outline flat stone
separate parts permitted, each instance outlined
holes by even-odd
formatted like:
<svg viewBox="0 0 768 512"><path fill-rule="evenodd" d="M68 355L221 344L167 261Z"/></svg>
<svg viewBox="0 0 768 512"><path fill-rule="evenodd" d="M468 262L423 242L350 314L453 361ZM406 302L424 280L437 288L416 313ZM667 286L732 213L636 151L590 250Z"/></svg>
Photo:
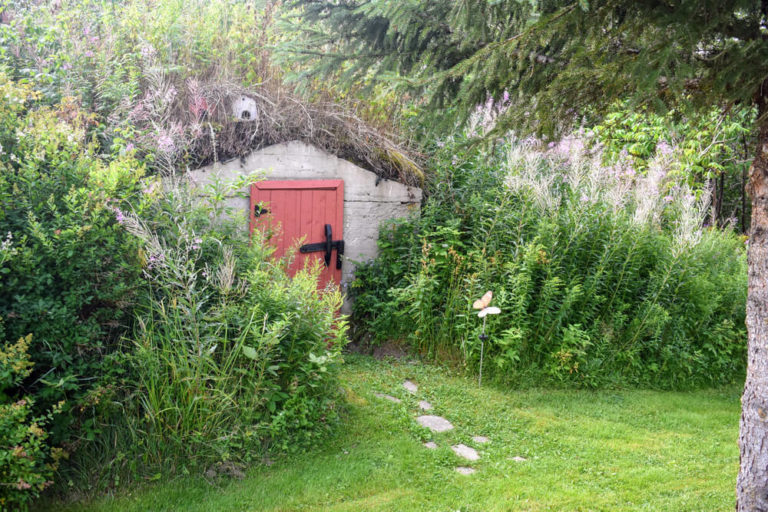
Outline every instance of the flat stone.
<svg viewBox="0 0 768 512"><path fill-rule="evenodd" d="M527 459L523 457L519 456L516 456L512 458L513 461L520 462L526 461Z"/></svg>
<svg viewBox="0 0 768 512"><path fill-rule="evenodd" d="M387 394L380 393L376 393L375 395L376 397L385 399L395 403L401 403L401 400L397 398Z"/></svg>
<svg viewBox="0 0 768 512"><path fill-rule="evenodd" d="M477 471L473 468L467 467L456 467L455 470L459 473L465 475L470 475L476 472Z"/></svg>
<svg viewBox="0 0 768 512"><path fill-rule="evenodd" d="M434 442L431 441L429 442L424 443L424 446L429 449L435 449L437 448L437 444Z"/></svg>
<svg viewBox="0 0 768 512"><path fill-rule="evenodd" d="M444 432L450 430L454 428L452 424L447 420L439 416L428 415L424 415L417 418L417 422L421 425L430 429L435 432Z"/></svg>
<svg viewBox="0 0 768 512"><path fill-rule="evenodd" d="M463 444L459 444L451 447L455 454L470 461L475 461L480 459L480 457L476 450L470 447Z"/></svg>
<svg viewBox="0 0 768 512"><path fill-rule="evenodd" d="M480 444L484 444L489 442L489 438L484 436L475 436L471 439L473 439L473 441Z"/></svg>
<svg viewBox="0 0 768 512"><path fill-rule="evenodd" d="M423 400L418 403L420 409L425 410L429 410L433 409L433 406L427 401L426 401Z"/></svg>
<svg viewBox="0 0 768 512"><path fill-rule="evenodd" d="M418 386L410 380L406 380L403 384L403 387L409 392L414 394L418 392Z"/></svg>

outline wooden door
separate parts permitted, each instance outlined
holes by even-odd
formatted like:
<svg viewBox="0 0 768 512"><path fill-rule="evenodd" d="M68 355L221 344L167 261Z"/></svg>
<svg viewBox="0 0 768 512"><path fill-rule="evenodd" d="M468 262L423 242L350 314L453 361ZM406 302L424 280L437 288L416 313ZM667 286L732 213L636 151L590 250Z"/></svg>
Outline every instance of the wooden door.
<svg viewBox="0 0 768 512"><path fill-rule="evenodd" d="M252 233L254 229L266 230L270 241L276 248L276 257L282 257L291 249L296 249L295 257L288 271L293 274L304 267L306 260L311 258L320 260L322 269L319 286L324 287L331 281L339 286L341 279L341 260L340 256L343 252L343 180L298 180L294 181L262 181L252 185L250 199L250 228Z"/></svg>

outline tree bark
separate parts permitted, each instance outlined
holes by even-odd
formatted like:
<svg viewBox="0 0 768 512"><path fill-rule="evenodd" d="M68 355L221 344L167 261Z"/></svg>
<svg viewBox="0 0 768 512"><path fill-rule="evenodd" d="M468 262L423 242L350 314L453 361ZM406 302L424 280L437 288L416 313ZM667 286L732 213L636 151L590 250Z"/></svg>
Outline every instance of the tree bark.
<svg viewBox="0 0 768 512"><path fill-rule="evenodd" d="M748 337L748 353L746 381L742 398L742 409L739 438L740 454L740 469L737 482L737 511L768 512L768 118L768 81L762 87L757 99L758 113L758 141L756 155L750 170L748 190L752 201L752 208L748 255L748 292L746 318Z"/></svg>

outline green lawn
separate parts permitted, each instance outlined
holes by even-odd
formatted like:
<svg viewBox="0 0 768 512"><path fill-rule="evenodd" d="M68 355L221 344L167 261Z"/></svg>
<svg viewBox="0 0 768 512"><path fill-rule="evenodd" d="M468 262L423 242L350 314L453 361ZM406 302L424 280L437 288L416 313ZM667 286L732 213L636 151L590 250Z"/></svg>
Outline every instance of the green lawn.
<svg viewBox="0 0 768 512"><path fill-rule="evenodd" d="M737 436L739 412L739 389L682 393L639 391L502 391L487 387L480 389L473 380L452 376L449 370L416 364L377 361L368 357L350 356L342 377L349 405L340 433L326 444L304 454L278 459L273 466L253 468L244 479L210 483L201 478L188 478L149 487L131 494L70 506L69 511L315 511L506 511L510 510L701 511L732 510L738 462ZM434 413L447 417L456 429L436 436L416 424L417 399L428 399L435 407ZM461 462L449 448L459 442L478 447L482 458L474 463ZM406 377L419 384L419 394L412 397L401 385ZM476 467L475 475L460 475L453 470L458 464ZM377 391L403 398L401 405L374 396ZM486 435L492 440L482 447L471 442L474 435ZM440 448L431 451L421 446L424 440L435 440Z"/></svg>

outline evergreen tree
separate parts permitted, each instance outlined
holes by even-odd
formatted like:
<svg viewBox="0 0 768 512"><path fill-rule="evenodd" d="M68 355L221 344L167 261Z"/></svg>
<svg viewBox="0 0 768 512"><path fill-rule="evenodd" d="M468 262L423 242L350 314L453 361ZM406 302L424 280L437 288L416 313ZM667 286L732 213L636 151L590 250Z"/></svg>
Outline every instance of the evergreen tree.
<svg viewBox="0 0 768 512"><path fill-rule="evenodd" d="M333 72L347 81L372 82L396 77L400 86L429 100L436 116L460 121L489 98L508 97L512 107L500 117L496 130L555 132L573 126L573 121L586 112L598 114L619 97L662 108L674 105L697 108L739 105L756 106L758 143L747 186L753 201L749 251L748 340L748 372L742 400L740 432L740 470L737 486L737 509L741 511L768 510L768 0L331 0L295 0L302 10L306 35L301 53L320 57L317 69Z"/></svg>

